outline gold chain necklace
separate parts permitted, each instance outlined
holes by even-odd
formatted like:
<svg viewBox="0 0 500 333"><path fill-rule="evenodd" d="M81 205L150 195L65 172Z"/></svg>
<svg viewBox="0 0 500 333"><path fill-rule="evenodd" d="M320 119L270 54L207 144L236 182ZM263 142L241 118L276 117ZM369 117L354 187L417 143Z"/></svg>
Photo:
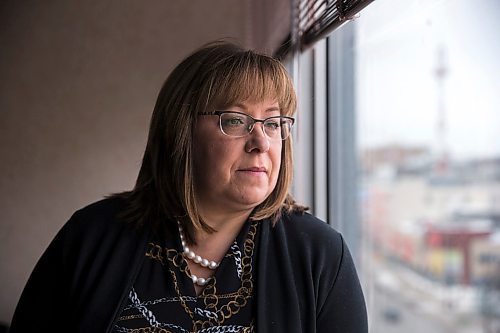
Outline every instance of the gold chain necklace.
<svg viewBox="0 0 500 333"><path fill-rule="evenodd" d="M252 221L244 245L244 255L241 261L242 265L241 283L240 287L235 294L234 299L217 309L218 301L216 283L216 279L214 276L202 292L206 309L215 313L215 317L209 317L207 321L199 320L195 320L193 311L190 309L180 291L178 280L174 270L169 265L169 270L172 276L176 293L184 310L189 316L193 323L193 332L216 325L222 325L226 319L231 317L239 312L241 308L245 307L248 301L252 297L253 291L252 260L255 246L254 240L257 232L258 221ZM190 276L188 266L181 253L174 250L167 250L167 260L182 272Z"/></svg>

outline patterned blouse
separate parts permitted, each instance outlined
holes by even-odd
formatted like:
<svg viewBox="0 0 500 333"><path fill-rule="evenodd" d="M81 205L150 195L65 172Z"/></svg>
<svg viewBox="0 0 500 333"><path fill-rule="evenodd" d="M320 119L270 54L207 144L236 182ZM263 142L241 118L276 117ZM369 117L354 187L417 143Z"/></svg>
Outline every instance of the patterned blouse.
<svg viewBox="0 0 500 333"><path fill-rule="evenodd" d="M178 232L170 233L170 239L156 240L148 245L143 264L131 290L129 291L127 303L115 324L113 332L143 333L150 332L159 332L186 333L190 332L209 333L236 332L254 332L254 312L253 305L254 283L253 270L255 266L257 234L258 222L249 220L245 224L218 267L213 278L209 281L201 294L197 297L186 261L183 256Z"/></svg>

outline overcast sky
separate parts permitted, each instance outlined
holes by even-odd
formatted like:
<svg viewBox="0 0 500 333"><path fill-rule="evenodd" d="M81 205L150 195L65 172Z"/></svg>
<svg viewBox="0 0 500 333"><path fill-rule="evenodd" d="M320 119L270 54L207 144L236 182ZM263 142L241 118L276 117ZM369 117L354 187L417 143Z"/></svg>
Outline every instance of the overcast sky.
<svg viewBox="0 0 500 333"><path fill-rule="evenodd" d="M500 156L500 0L378 0L367 6L356 21L357 31L357 47L358 136L361 147L398 143L426 145L436 149L439 141L436 132L438 117L439 93L443 95L447 129L445 140L453 157L460 158ZM443 48L446 61L447 73L440 90L435 73L438 62L438 48Z"/></svg>

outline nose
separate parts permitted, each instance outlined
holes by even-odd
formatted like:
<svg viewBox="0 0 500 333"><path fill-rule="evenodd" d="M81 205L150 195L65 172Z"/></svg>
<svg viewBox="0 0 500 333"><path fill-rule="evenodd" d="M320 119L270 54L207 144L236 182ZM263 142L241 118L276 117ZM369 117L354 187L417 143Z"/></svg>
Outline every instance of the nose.
<svg viewBox="0 0 500 333"><path fill-rule="evenodd" d="M247 137L248 139L245 146L245 150L250 153L254 151L261 152L259 153L264 153L268 151L270 147L270 143L268 138L264 131L263 123L255 123L251 131ZM260 125L260 129L255 127Z"/></svg>

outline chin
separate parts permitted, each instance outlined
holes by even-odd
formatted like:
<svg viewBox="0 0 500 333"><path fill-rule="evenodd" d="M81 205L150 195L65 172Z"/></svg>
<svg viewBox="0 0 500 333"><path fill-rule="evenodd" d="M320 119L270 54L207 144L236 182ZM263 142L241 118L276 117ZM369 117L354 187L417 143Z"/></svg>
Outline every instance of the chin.
<svg viewBox="0 0 500 333"><path fill-rule="evenodd" d="M240 201L241 203L250 207L253 208L257 206L266 200L266 199L271 194L263 191L262 193L254 193L246 195L244 195L240 197Z"/></svg>

